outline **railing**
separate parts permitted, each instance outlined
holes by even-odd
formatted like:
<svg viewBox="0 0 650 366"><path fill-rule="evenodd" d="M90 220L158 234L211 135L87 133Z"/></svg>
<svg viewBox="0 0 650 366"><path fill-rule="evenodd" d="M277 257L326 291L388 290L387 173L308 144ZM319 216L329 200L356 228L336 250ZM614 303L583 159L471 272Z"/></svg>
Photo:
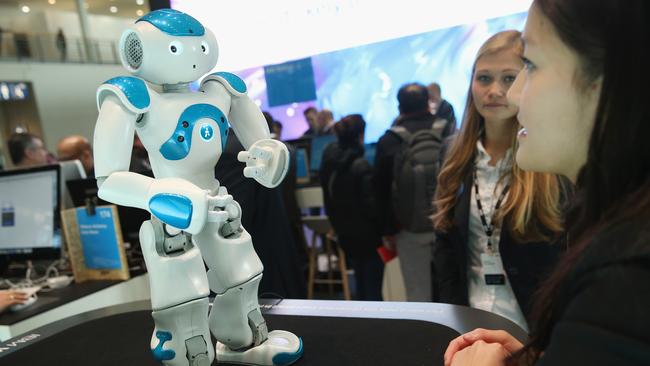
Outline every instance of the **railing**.
<svg viewBox="0 0 650 366"><path fill-rule="evenodd" d="M82 38L74 37L61 38L54 34L36 34L5 32L0 34L0 61L58 62L85 63L110 64L120 64L116 41L106 40L89 39L87 52Z"/></svg>

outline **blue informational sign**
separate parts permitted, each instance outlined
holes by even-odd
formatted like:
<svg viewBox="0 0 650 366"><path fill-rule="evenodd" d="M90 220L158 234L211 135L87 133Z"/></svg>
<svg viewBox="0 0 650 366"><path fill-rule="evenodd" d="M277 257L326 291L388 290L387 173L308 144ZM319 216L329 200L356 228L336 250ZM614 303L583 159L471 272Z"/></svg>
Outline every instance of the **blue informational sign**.
<svg viewBox="0 0 650 366"><path fill-rule="evenodd" d="M89 216L85 208L76 208L77 219L82 249L84 256L85 266L90 269L103 269L112 270L122 268L119 249L119 244L114 223L113 212L110 207L96 207L95 215Z"/></svg>
<svg viewBox="0 0 650 366"><path fill-rule="evenodd" d="M308 101L316 100L316 89L314 75L311 58L308 58L275 65L265 66L264 71L269 106L275 106Z"/></svg>

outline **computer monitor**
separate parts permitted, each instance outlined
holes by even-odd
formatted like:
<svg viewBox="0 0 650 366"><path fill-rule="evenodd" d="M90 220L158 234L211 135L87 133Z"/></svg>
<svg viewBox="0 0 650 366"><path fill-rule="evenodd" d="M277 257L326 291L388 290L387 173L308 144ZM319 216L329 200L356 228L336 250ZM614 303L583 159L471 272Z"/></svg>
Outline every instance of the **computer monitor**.
<svg viewBox="0 0 650 366"><path fill-rule="evenodd" d="M66 209L70 208L75 207L72 201L66 182L73 180L86 179L86 174L82 164L79 160L71 160L69 161L58 162L61 168L61 172L59 184L61 200L62 209Z"/></svg>
<svg viewBox="0 0 650 366"><path fill-rule="evenodd" d="M32 259L58 259L61 255L62 237L60 215L60 165L49 165L36 168L5 171L0 172L0 203L1 207L0 240L0 255L4 261Z"/></svg>
<svg viewBox="0 0 650 366"><path fill-rule="evenodd" d="M335 135L324 135L322 136L314 137L311 141L310 166L310 170L316 172L320 170L321 162L323 153L326 147L331 143L337 140Z"/></svg>
<svg viewBox="0 0 650 366"><path fill-rule="evenodd" d="M310 179L309 166L307 152L306 148L297 148L296 151L296 177L297 181L296 182L300 184L304 184L309 183Z"/></svg>

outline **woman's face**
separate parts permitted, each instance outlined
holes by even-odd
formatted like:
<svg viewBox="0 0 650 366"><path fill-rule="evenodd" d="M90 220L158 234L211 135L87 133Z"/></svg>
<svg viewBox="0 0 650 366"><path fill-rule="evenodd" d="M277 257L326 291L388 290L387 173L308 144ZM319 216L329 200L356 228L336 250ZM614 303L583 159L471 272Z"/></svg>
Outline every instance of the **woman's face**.
<svg viewBox="0 0 650 366"><path fill-rule="evenodd" d="M521 57L512 50L505 49L496 53L483 55L477 60L472 83L472 94L475 106L481 116L483 116L487 123L493 123L499 121L504 121L513 117L517 112L517 107L507 100L506 95L517 75L522 68L523 64Z"/></svg>
<svg viewBox="0 0 650 366"><path fill-rule="evenodd" d="M525 170L563 174L575 181L577 174L586 161L589 140L593 126L600 88L600 81L579 90L576 85L576 72L579 68L577 54L562 43L548 19L533 5L530 10L523 35L525 46L524 56L525 66L510 89L507 98L519 108L518 119L523 128L518 134L519 147L516 154L516 162Z"/></svg>

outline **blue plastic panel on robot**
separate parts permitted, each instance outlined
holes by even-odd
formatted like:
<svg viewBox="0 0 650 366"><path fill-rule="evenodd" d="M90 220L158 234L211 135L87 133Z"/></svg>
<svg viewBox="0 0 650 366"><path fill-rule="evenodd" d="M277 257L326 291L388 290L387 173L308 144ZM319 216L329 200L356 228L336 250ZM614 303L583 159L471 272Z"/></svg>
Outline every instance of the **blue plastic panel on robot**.
<svg viewBox="0 0 650 366"><path fill-rule="evenodd" d="M135 77L126 76L112 78L103 83L105 84L114 85L122 91L131 105L138 109L144 109L150 106L150 98L147 87L143 80Z"/></svg>
<svg viewBox="0 0 650 366"><path fill-rule="evenodd" d="M198 120L207 118L216 122L220 131L222 152L225 148L229 125L224 113L218 108L212 105L206 104L195 104L185 109L179 118L175 129L172 135L161 147L159 151L167 160L179 160L184 158L188 155L191 148L193 131ZM213 135L212 127L203 123L201 126L201 136L204 140L208 141L212 139Z"/></svg>
<svg viewBox="0 0 650 366"><path fill-rule="evenodd" d="M217 76L222 78L236 91L240 93L246 93L247 89L246 85L242 79L238 76L232 73L226 72L217 72L209 75L212 76Z"/></svg>
<svg viewBox="0 0 650 366"><path fill-rule="evenodd" d="M205 33L205 29L199 21L188 15L179 11L171 9L162 9L153 11L142 17L137 20L136 23L142 21L148 22L163 32L173 36L203 36Z"/></svg>
<svg viewBox="0 0 650 366"><path fill-rule="evenodd" d="M156 347L151 349L153 355L156 360L160 362L169 360L174 359L176 355L173 350L164 350L163 347L166 341L172 341L172 333L165 331L156 331L156 338L158 339L158 343Z"/></svg>
<svg viewBox="0 0 650 366"><path fill-rule="evenodd" d="M162 221L179 229L185 229L190 226L193 209L191 200L184 196L175 194L160 193L153 196L149 202L149 209L152 214Z"/></svg>

